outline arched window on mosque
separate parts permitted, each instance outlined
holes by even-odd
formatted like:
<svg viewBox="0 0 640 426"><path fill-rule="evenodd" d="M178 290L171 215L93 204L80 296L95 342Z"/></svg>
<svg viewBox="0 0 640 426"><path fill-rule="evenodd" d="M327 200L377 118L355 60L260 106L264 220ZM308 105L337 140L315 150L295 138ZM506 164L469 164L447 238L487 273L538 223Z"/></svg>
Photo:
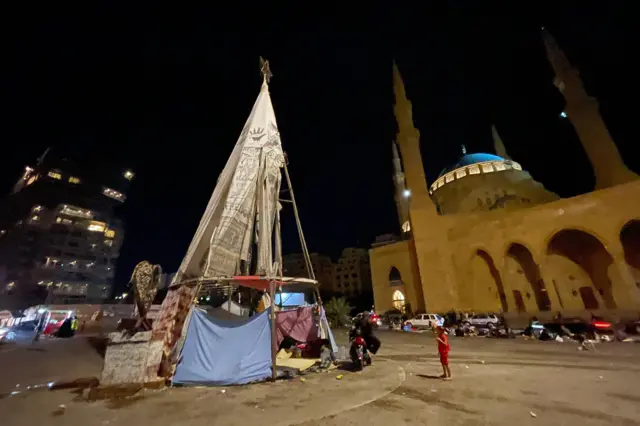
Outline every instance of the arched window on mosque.
<svg viewBox="0 0 640 426"><path fill-rule="evenodd" d="M403 284L401 275L399 271L396 267L392 266L390 271L389 274L389 286L392 287L404 285Z"/></svg>
<svg viewBox="0 0 640 426"><path fill-rule="evenodd" d="M394 309L396 309L402 312L404 312L405 308L405 297L404 295L401 291L397 290L393 293L393 305Z"/></svg>
<svg viewBox="0 0 640 426"><path fill-rule="evenodd" d="M409 221L406 221L402 226L402 231L405 233L407 233L411 231L411 226Z"/></svg>

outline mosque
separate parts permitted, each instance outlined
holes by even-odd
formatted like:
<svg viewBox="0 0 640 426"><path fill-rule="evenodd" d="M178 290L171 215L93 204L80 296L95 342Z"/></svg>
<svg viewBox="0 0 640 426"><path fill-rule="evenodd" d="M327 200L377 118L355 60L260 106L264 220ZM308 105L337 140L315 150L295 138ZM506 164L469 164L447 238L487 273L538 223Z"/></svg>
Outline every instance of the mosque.
<svg viewBox="0 0 640 426"><path fill-rule="evenodd" d="M414 126L411 105L398 69L394 67L395 114L399 130L393 148L395 198L403 236L402 240L374 246L370 251L375 307L379 313L394 309L408 312L444 312L451 311L500 312L523 315L550 315L560 311L565 315L591 313L620 316L637 316L640 311L640 181L637 175L627 168L599 112L597 101L586 93L578 73L549 34L543 31L547 54L555 73L554 83L566 99L565 114L575 128L592 166L596 179L594 192L564 199L549 191L507 154L503 144L494 128L493 133L496 154L467 153L453 166L444 170L434 183L427 184L420 151L419 132Z"/></svg>

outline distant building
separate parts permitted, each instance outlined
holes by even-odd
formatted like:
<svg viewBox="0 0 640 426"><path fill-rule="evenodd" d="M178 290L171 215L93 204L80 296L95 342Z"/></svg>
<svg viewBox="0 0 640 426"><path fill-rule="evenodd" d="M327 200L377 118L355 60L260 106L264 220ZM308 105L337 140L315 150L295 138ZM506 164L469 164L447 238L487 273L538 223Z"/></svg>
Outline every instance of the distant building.
<svg viewBox="0 0 640 426"><path fill-rule="evenodd" d="M119 171L116 176L110 176L112 171L102 171L99 164L80 167L69 160L49 155L46 160L42 157L35 167L27 167L10 194L0 202L0 308L5 307L16 309L39 303L98 303L111 296L115 268L124 236L123 223L115 216L114 209L126 201L125 192L134 173Z"/></svg>
<svg viewBox="0 0 640 426"><path fill-rule="evenodd" d="M372 291L371 274L368 250L359 248L345 248L337 262L334 266L334 291L341 293L348 297L359 295L363 293Z"/></svg>
<svg viewBox="0 0 640 426"><path fill-rule="evenodd" d="M319 283L321 289L330 291L334 288L333 281L333 264L330 257L328 256L317 253L311 253L310 258L315 276ZM306 268L303 253L294 253L294 254L283 255L283 269L284 275L294 277L309 277L309 274Z"/></svg>

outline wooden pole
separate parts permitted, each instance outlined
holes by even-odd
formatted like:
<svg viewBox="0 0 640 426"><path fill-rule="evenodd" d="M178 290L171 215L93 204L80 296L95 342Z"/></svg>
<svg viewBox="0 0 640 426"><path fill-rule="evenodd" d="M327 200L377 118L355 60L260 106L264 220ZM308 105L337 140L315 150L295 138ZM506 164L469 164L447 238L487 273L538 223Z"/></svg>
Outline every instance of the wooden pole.
<svg viewBox="0 0 640 426"><path fill-rule="evenodd" d="M304 259L308 274L310 279L316 280L315 274L306 243L300 220L299 214L291 181L287 166L288 159L285 157L284 167L285 176L291 199L291 202L293 206L294 214L295 219L303 252ZM319 289L319 283L315 289L314 293L318 304L322 305Z"/></svg>
<svg viewBox="0 0 640 426"><path fill-rule="evenodd" d="M269 291L271 302L271 346L272 368L272 378L274 381L277 377L276 360L277 352L276 343L277 345L276 323L275 300L275 282L271 281L269 285L270 286Z"/></svg>

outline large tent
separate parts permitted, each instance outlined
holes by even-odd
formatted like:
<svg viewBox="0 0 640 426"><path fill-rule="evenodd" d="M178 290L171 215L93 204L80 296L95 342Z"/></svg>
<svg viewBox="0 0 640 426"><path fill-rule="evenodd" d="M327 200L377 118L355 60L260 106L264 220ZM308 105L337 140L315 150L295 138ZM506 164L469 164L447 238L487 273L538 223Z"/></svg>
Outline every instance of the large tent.
<svg viewBox="0 0 640 426"><path fill-rule="evenodd" d="M285 335L303 340L326 339L331 341L333 349L337 350L322 307L301 226L268 88L269 71L267 62L263 62L263 83L258 97L228 161L219 178L198 228L170 288L159 319L154 325L154 333L163 336L165 344L164 357L161 374L172 377L173 383L190 384L243 384L276 376L276 353L278 342ZM284 169L298 230L310 277L283 277L280 232L280 203L281 169ZM225 319L210 316L193 304L199 296L210 289L225 290L229 296L237 286L247 287L262 295L265 310L249 318ZM316 303L309 306L297 307L293 300L305 301L298 294L305 290L316 295Z"/></svg>

